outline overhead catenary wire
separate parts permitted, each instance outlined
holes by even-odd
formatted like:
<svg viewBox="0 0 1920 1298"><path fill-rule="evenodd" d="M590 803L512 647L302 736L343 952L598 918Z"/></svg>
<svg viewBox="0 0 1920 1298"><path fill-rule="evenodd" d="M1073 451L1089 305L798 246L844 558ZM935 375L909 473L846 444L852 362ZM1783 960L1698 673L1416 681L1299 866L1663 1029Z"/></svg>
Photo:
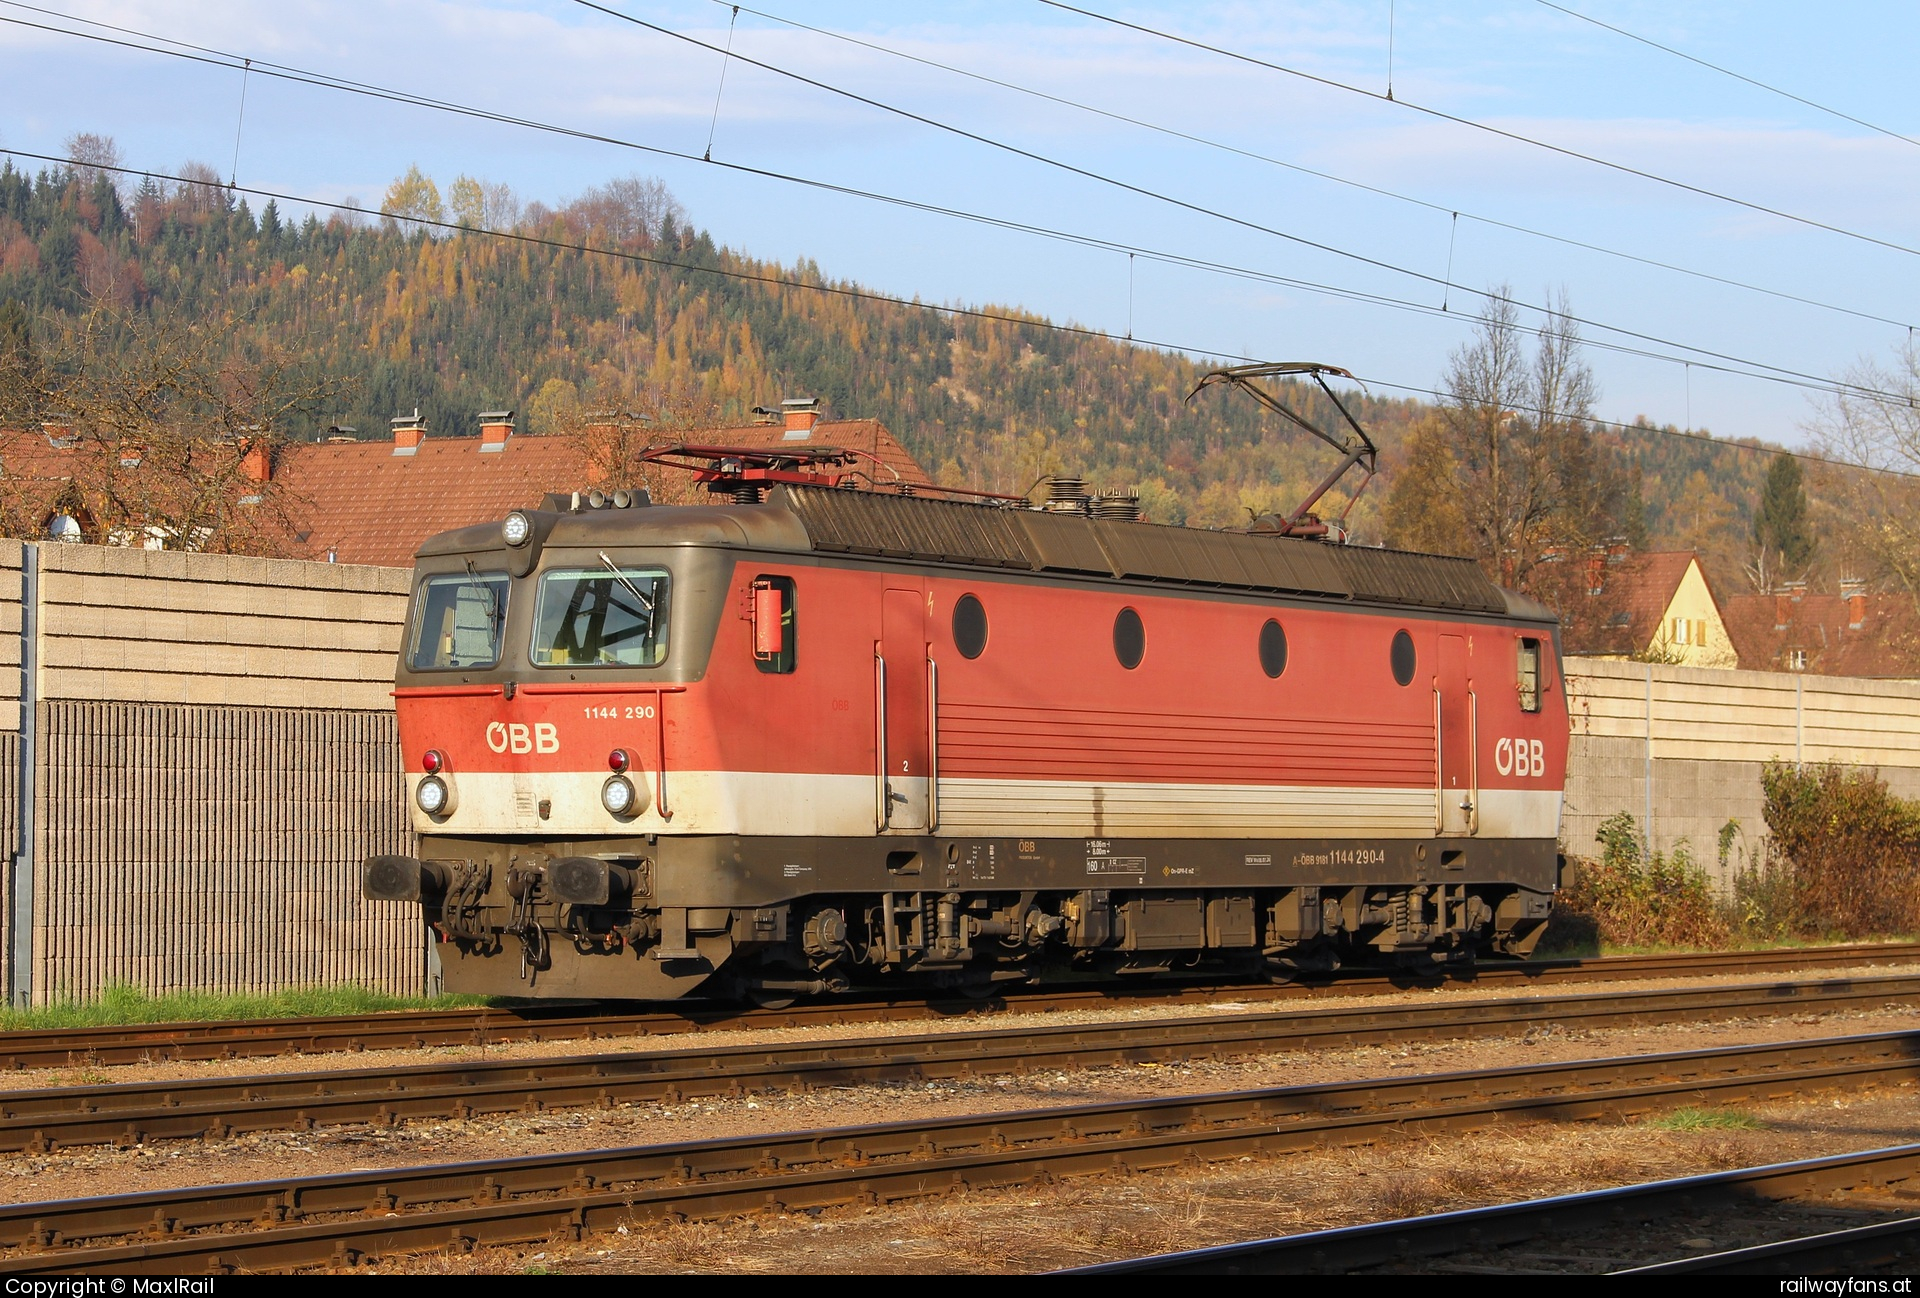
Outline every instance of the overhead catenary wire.
<svg viewBox="0 0 1920 1298"><path fill-rule="evenodd" d="M556 239L517 230L498 230L410 215L383 214L383 219L449 235L483 237L775 287L880 304L1094 340L1118 342L1110 332L1000 311L925 302L843 285L807 282L789 277L693 264L636 252ZM1672 427L1609 420L1591 415L1522 405L1513 407L1519 413L1630 433L1672 436L1742 452L1787 456L1812 463L1920 481L1920 473L1835 459L1807 452L1683 431ZM367 215L365 210L349 202L337 202L253 186L230 185L220 190L335 212L356 220ZM1132 344L1192 358L1250 362L1261 359L1250 354L1137 337ZM89 165L93 170L199 187L208 186L204 179L102 163ZM1356 374L1355 382L1448 401L1451 395L1438 389ZM67 166L69 159L0 145L0 155ZM1886 393L1885 400L1906 405L1907 397Z"/></svg>
<svg viewBox="0 0 1920 1298"><path fill-rule="evenodd" d="M1436 313L1429 304L1193 258L963 210L643 143L601 133L549 123L256 59L250 64L255 72L289 81L627 149L942 216L1081 245L1135 253L1160 261L1217 273L1281 284L1319 294L1429 315ZM1891 399L1891 395L1847 381L1820 376L1522 302L1513 303L1548 318L1601 330L1643 343L1692 353L1692 357L1675 356L1601 339L1583 338L1586 346L1676 365L1690 363L1736 375L1822 392L1848 390L1873 400ZM0 15L2 22L221 67L238 67L243 56L120 27L115 30L197 51L186 53ZM1344 255L1490 301L1496 294L1342 251ZM1522 331L1537 335L1543 330L1536 325Z"/></svg>
<svg viewBox="0 0 1920 1298"><path fill-rule="evenodd" d="M1613 24L1549 0L1535 0L1542 6L1740 82L1910 145L1920 146L1920 139L1896 131L1699 57Z"/></svg>
<svg viewBox="0 0 1920 1298"><path fill-rule="evenodd" d="M1843 227L1612 160L1405 99L1387 97L1380 92L1075 5L1062 0L1036 0L1041 4L1111 25L1360 96L1623 174L1765 215L1919 258L1920 248Z"/></svg>
<svg viewBox="0 0 1920 1298"><path fill-rule="evenodd" d="M1379 269L1417 279L1438 287L1446 284L1442 277L1345 249L1195 203L1002 141L746 55L735 53L730 57L774 74L986 146L1155 201ZM1540 305L1514 300L1516 305L1566 323L1604 330L1658 345L1675 347L1724 361L1738 358ZM722 50L709 42L607 7L592 0L573 0L576 4L717 54ZM1740 360L1742 364L1803 378L1813 377L1768 363ZM1463 285L1451 285L1491 303L1498 293Z"/></svg>
<svg viewBox="0 0 1920 1298"><path fill-rule="evenodd" d="M1910 322L1869 311L1810 297L1465 210L1276 157L1230 143L1100 107L889 46L882 43L802 22L787 16L723 0L709 2L771 22L1140 129L1447 216L1455 223L1461 219L1533 238L1736 289L1902 329L1911 328ZM36 8L16 0L0 0L22 8Z"/></svg>

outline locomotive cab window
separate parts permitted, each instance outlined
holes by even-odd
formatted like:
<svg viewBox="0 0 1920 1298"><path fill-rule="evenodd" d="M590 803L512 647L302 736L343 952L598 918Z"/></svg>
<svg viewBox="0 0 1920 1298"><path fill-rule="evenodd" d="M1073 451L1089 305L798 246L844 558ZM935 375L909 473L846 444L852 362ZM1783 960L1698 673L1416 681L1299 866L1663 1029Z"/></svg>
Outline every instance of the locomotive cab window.
<svg viewBox="0 0 1920 1298"><path fill-rule="evenodd" d="M497 663L510 581L505 573L491 572L431 576L422 586L418 599L418 615L409 662L413 671L489 667Z"/></svg>
<svg viewBox="0 0 1920 1298"><path fill-rule="evenodd" d="M765 575L754 578L750 588L750 614L753 656L756 668L765 674L792 674L797 666L795 582L791 578Z"/></svg>
<svg viewBox="0 0 1920 1298"><path fill-rule="evenodd" d="M660 569L603 567L553 570L541 575L530 658L534 667L597 666L653 667L665 661L668 643L669 575Z"/></svg>
<svg viewBox="0 0 1920 1298"><path fill-rule="evenodd" d="M1520 704L1524 712L1539 712L1541 708L1542 672L1541 640L1533 638L1521 638L1518 642L1518 687Z"/></svg>

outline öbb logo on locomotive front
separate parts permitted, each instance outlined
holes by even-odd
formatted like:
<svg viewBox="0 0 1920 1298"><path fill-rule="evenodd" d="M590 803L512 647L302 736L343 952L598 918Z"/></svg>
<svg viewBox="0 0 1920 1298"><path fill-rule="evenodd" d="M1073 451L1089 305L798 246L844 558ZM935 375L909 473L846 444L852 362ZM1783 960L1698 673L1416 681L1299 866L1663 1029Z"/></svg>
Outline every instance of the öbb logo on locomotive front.
<svg viewBox="0 0 1920 1298"><path fill-rule="evenodd" d="M1503 737L1497 743L1495 753L1495 768L1499 774L1523 777L1539 777L1545 775L1545 743L1539 739L1511 738Z"/></svg>

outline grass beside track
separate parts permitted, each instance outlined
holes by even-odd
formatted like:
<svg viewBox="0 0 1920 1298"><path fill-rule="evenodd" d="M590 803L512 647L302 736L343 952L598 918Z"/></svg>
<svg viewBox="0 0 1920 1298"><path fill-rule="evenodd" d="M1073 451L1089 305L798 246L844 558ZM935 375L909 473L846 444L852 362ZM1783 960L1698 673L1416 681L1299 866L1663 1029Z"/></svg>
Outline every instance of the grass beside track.
<svg viewBox="0 0 1920 1298"><path fill-rule="evenodd" d="M1693 1132L1719 1130L1762 1130L1766 1124L1756 1117L1738 1108L1712 1108L1684 1107L1646 1120L1644 1125L1659 1129L1684 1132Z"/></svg>
<svg viewBox="0 0 1920 1298"><path fill-rule="evenodd" d="M395 996L354 985L314 986L261 994L178 991L155 995L131 984L112 983L96 998L85 1000L62 999L45 1006L25 1009L0 1009L0 1030L49 1030L209 1020L240 1020L358 1015L386 1011L474 1008L493 1003L490 997L463 995L428 997Z"/></svg>

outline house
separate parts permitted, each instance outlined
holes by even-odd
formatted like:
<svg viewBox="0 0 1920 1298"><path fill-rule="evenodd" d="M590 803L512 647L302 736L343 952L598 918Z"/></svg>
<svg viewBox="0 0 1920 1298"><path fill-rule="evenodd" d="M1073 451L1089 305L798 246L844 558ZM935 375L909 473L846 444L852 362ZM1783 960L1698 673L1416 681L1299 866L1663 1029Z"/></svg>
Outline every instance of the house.
<svg viewBox="0 0 1920 1298"><path fill-rule="evenodd" d="M1774 592L1739 596L1726 600L1726 618L1743 666L1754 669L1825 675L1907 680L1920 679L1920 626L1910 598L1869 592L1864 582L1843 579L1837 594L1813 594L1805 581L1787 582Z"/></svg>
<svg viewBox="0 0 1920 1298"><path fill-rule="evenodd" d="M1693 550L1633 553L1619 543L1588 555L1584 596L1571 597L1579 607L1564 610L1566 625L1563 638L1566 653L1600 658L1631 658L1710 668L1735 668L1742 662L1714 589Z"/></svg>

